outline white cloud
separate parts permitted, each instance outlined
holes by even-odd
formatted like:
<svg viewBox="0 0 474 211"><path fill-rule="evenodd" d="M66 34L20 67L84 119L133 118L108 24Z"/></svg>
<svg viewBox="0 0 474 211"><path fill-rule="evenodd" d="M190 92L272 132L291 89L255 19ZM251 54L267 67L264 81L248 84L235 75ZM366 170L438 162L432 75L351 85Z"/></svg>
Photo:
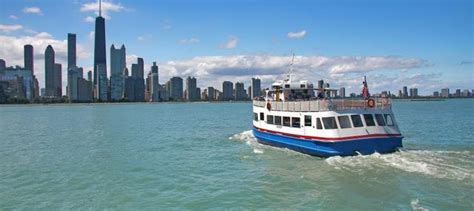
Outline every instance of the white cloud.
<svg viewBox="0 0 474 211"><path fill-rule="evenodd" d="M185 44L183 45L188 44L195 44L200 42L201 41L197 38L191 37L193 38L183 39L178 42L181 44Z"/></svg>
<svg viewBox="0 0 474 211"><path fill-rule="evenodd" d="M295 32L288 32L287 37L291 39L300 39L304 38L306 34L306 30L301 30L303 31Z"/></svg>
<svg viewBox="0 0 474 211"><path fill-rule="evenodd" d="M367 56L345 57L313 56L296 56L293 68L293 74L295 79L300 80L309 80L313 82L322 79L326 80L333 85L342 85L348 87L348 93L351 88L357 90L359 89L360 83L364 74L377 76L377 80L387 84L381 84L371 81L372 88L381 88L390 87L394 89L405 80L406 73L401 74L401 69L414 69L425 65L425 61L420 59L396 57L392 56ZM277 79L283 79L288 72L291 61L291 57L287 56L263 55L233 55L231 56L201 56L183 60L169 61L160 65L160 78L166 80L174 76L179 76L183 77L192 75L197 77L200 86L213 86L220 89L223 80L238 81L243 81L248 87L250 78L257 76L262 78L264 84L268 85ZM331 71L340 66L349 66L351 67L335 74ZM432 79L424 83L420 82L425 87L439 81ZM402 78L399 84L390 83L391 77L398 78ZM389 75L386 79L376 74ZM412 79L424 81L428 76L424 78ZM391 76L391 75L400 73L398 77Z"/></svg>
<svg viewBox="0 0 474 211"><path fill-rule="evenodd" d="M18 17L14 15L10 15L9 18L10 19L17 20L18 18Z"/></svg>
<svg viewBox="0 0 474 211"><path fill-rule="evenodd" d="M33 14L43 15L43 14L40 8L38 7L25 7L23 10L24 13L28 13Z"/></svg>
<svg viewBox="0 0 474 211"><path fill-rule="evenodd" d="M23 27L22 25L16 24L8 25L10 24L0 24L0 31L8 33L9 32L10 32L22 29Z"/></svg>
<svg viewBox="0 0 474 211"><path fill-rule="evenodd" d="M223 42L220 46L221 48L232 49L236 47L237 47L237 46L239 39L237 37L231 36L230 36L228 40L224 43Z"/></svg>
<svg viewBox="0 0 474 211"><path fill-rule="evenodd" d="M112 12L121 12L127 10L124 6L119 3L115 3L111 0L103 0L101 6L101 15L106 19L110 19L110 17L109 13ZM81 5L80 11L85 12L93 12L97 15L99 15L99 5L97 1L92 1L94 2L85 3Z"/></svg>
<svg viewBox="0 0 474 211"><path fill-rule="evenodd" d="M88 16L84 18L84 21L89 23L93 23L94 22L94 18L92 16Z"/></svg>
<svg viewBox="0 0 474 211"><path fill-rule="evenodd" d="M94 31L90 31L88 37L90 41L94 41L95 37L95 32Z"/></svg>
<svg viewBox="0 0 474 211"><path fill-rule="evenodd" d="M35 74L39 81L40 87L44 87L44 51L48 45L52 45L55 51L56 63L60 63L63 64L63 89L65 93L65 86L67 74L65 72L67 60L67 40L62 40L56 39L50 34L45 32L41 32L33 35L23 36L12 36L0 35L0 43L2 43L2 48L0 48L0 58L4 59L9 67L16 65L23 66L23 59L24 54L23 49L24 45L29 44L33 45L34 49L34 60ZM91 57L90 51L85 49L81 44L77 44L77 55L79 60L88 59Z"/></svg>
<svg viewBox="0 0 474 211"><path fill-rule="evenodd" d="M144 34L137 37L138 42L139 41L144 41L148 40L152 38L152 35L150 34Z"/></svg>

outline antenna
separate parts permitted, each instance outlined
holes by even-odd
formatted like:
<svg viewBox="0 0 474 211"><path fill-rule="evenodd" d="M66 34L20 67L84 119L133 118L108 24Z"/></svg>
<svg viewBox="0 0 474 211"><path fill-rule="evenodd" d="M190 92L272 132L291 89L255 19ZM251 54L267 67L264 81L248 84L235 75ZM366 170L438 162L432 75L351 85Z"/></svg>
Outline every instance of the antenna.
<svg viewBox="0 0 474 211"><path fill-rule="evenodd" d="M99 17L101 17L101 0L99 0Z"/></svg>
<svg viewBox="0 0 474 211"><path fill-rule="evenodd" d="M288 79L291 83L291 75L293 71L292 67L294 63L295 54L293 53L292 61L291 61L288 74L287 77L287 81Z"/></svg>

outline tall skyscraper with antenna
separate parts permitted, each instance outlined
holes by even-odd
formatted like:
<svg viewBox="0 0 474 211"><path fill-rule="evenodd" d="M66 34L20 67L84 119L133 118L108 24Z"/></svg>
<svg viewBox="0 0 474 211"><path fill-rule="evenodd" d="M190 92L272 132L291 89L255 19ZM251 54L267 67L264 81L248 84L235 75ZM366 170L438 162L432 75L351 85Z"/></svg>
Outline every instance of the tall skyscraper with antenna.
<svg viewBox="0 0 474 211"><path fill-rule="evenodd" d="M106 72L106 47L105 26L105 20L101 15L101 0L99 0L99 14L95 22L95 38L94 59L94 85L98 85L98 80L97 76L100 75L97 73L99 65L103 65L103 69L104 67Z"/></svg>

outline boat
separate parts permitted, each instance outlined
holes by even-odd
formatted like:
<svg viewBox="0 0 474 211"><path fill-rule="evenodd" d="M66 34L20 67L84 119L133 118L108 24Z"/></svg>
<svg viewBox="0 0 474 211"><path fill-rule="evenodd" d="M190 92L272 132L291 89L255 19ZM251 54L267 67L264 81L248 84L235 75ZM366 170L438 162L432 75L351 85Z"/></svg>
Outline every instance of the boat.
<svg viewBox="0 0 474 211"><path fill-rule="evenodd" d="M363 84L366 89L365 97L357 98L335 98L336 89L330 89L327 84L319 83L315 88L311 82L305 80L293 82L290 71L287 78L273 83L270 90L265 90L265 95L253 99L253 133L259 143L289 149L318 157L342 156L365 155L375 153L390 153L402 148L402 141L403 137L399 129L392 110L391 99L387 96L376 98L368 97L368 88L365 76Z"/></svg>

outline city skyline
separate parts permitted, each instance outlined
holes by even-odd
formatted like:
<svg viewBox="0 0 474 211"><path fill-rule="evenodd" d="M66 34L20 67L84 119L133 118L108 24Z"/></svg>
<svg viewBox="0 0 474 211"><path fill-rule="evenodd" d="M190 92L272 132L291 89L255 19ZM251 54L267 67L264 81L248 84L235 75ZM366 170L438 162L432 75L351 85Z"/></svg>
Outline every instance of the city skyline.
<svg viewBox="0 0 474 211"><path fill-rule="evenodd" d="M262 87L266 87L275 79L281 78L286 74L291 58L290 54L295 52L295 76L300 79L310 79L313 83L322 78L334 87L346 87L347 93L358 92L362 75L367 75L371 89L377 92L390 89L394 93L402 86L417 87L424 96L448 86L453 90L459 88L472 88L472 17L472 2L465 1L425 3L426 8L403 9L407 3L386 3L368 2L351 3L356 9L347 11L346 16L354 19L337 17L338 12L334 15L314 15L319 7L327 9L337 5L325 2L318 4L306 1L288 2L280 1L269 4L262 3L230 1L229 6L235 7L234 16L241 17L247 15L256 21L233 19L223 12L228 11L220 2L206 1L198 7L210 14L206 20L217 18L236 27L223 26L219 21L211 21L205 24L210 26L212 37L195 27L195 20L189 18L200 13L191 10L193 2L179 8L179 3L161 2L102 1L106 28L107 50L112 45L120 46L124 44L127 49L127 65L131 70L131 65L139 56L145 59L145 74L149 72L152 61L157 61L160 68L160 83L164 84L167 79L177 76L184 78L191 76L198 78L198 87L218 87L225 80L248 82L254 76L262 77ZM0 38L6 46L0 52L0 58L5 59L7 66L23 65L23 45L30 44L35 48L35 73L41 88L45 88L44 73L44 51L50 43L56 52L56 63L62 64L62 90L65 95L67 60L67 34L72 33L77 34L77 66L84 67L84 72L91 70L94 62L94 39L88 39L94 29L94 19L90 25L90 17L96 17L97 1L63 2L64 12L57 11L58 5L48 2L16 1L10 4L2 3L3 10L0 25ZM380 15L392 7L407 16L398 20L393 13L385 13L386 23L377 20L373 25L361 23L371 22L376 14ZM283 10L288 7L302 13L288 12L276 16L274 21L269 19L269 13ZM59 15L69 24L59 27L52 27L50 21ZM330 36L350 29L354 36L330 38ZM168 18L150 12L153 8L167 12ZM393 40L419 42L412 45L393 44ZM331 25L352 26L348 28L331 27L319 28L315 26ZM284 21L281 25L274 23L294 14L294 19ZM381 34L390 35L391 32L399 36L374 38ZM106 73L110 77L110 60L107 60ZM438 18L440 10L449 16ZM359 15L356 11L367 11L368 15ZM425 22L418 24L409 21L412 19ZM421 32L430 31L440 33L425 34ZM444 44L443 40L450 40L450 45ZM142 24L128 25L132 21ZM323 16L335 19L322 20ZM381 11L376 11L368 6L373 6ZM357 24L366 30L355 28ZM249 29L242 29L246 23ZM410 32L406 29L419 29ZM249 34L256 35L255 40ZM194 35L185 36L187 32ZM151 18L155 23L150 25ZM437 54L433 49L439 49Z"/></svg>

